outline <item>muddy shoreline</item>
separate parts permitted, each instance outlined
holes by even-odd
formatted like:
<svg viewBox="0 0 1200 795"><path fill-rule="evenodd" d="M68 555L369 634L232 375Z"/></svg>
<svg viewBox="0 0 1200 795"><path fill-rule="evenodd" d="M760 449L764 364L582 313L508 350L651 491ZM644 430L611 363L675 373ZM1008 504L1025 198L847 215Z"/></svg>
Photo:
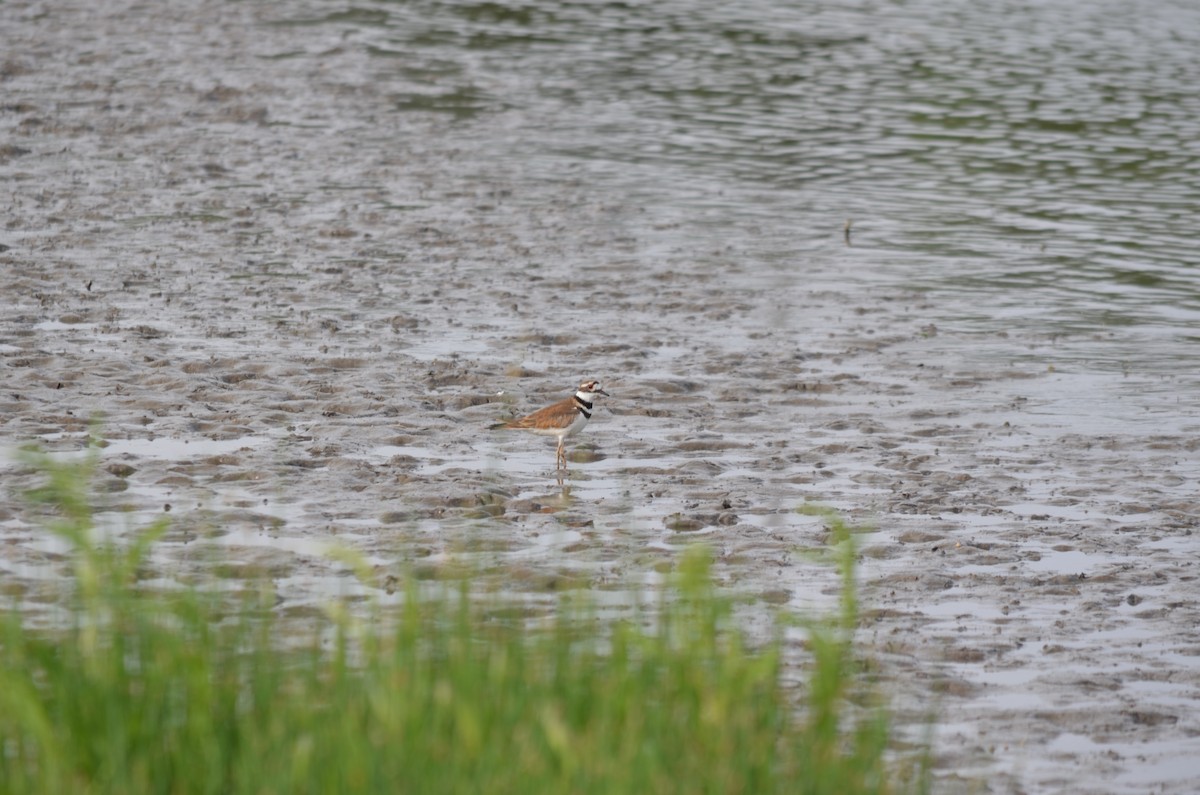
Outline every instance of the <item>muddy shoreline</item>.
<svg viewBox="0 0 1200 795"><path fill-rule="evenodd" d="M832 507L862 526L863 639L892 682L900 715L917 738L933 703L939 788L1008 792L1189 792L1197 772L1200 616L1194 533L1200 524L1197 416L1170 377L1108 363L1102 351L1128 362L1131 339L950 325L926 292L848 268L838 218L819 249L764 266L752 241L682 210L614 192L587 169L546 172L492 154L518 111L490 109L492 116L396 107L421 85L328 27L289 28L257 4L205 4L184 17L121 5L66 5L49 18L34 2L0 6L12 43L1 65L0 163L8 177L0 291L0 441L8 451L30 441L65 454L83 449L94 417L107 440L97 484L104 517L119 534L168 511L175 521L155 561L162 580L269 573L282 611L301 617L337 595L386 600L389 575L480 565L494 587L543 611L568 587L619 597L658 582L683 544L711 544L722 583L756 597L764 618L780 604L804 611L830 605L836 578L802 554L825 539L820 520L795 513L808 500ZM35 603L64 562L18 494L35 476L5 455L0 530L5 595ZM553 441L487 432L489 422L564 397L581 377L599 377L612 394L573 445L567 494L553 484ZM379 573L380 589L361 588L324 552L332 542L358 550Z"/></svg>

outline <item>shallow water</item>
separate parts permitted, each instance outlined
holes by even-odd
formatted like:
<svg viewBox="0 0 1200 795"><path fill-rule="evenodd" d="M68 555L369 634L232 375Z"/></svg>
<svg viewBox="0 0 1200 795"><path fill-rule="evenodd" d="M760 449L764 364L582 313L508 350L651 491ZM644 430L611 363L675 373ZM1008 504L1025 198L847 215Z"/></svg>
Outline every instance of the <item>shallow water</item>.
<svg viewBox="0 0 1200 795"><path fill-rule="evenodd" d="M7 203L0 253L0 439L7 449L34 439L64 457L83 449L94 416L107 439L98 480L105 527L121 535L167 512L175 520L147 576L162 586L213 573L231 587L266 572L283 612L302 618L333 598L393 600L388 577L483 571L487 584L544 615L562 589L586 588L616 610L659 582L681 546L711 544L723 583L751 596L750 626L782 604L805 611L831 605L837 580L806 553L827 538L821 520L794 511L811 499L863 523L864 642L890 676L903 725L919 738L929 704L937 705L938 777L946 789L982 778L995 792L1191 790L1200 682L1196 563L1200 283L1192 246L1200 193L1200 13L1185 3L895 4L655 4L361 3L349 8L292 0L268 4L137 5L12 2L0 6L7 44L0 62L0 159ZM64 566L17 492L35 477L5 457L0 526L5 593L34 610ZM613 394L577 441L566 493L554 484L552 441L484 430L495 419L561 398L583 377L599 377ZM326 550L355 549L377 573L377 588L358 584Z"/></svg>

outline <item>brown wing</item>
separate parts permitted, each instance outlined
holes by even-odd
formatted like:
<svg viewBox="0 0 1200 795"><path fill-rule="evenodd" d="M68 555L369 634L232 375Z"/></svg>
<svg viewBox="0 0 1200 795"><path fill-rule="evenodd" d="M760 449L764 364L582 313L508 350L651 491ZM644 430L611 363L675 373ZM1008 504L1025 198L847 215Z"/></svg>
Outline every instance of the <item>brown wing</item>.
<svg viewBox="0 0 1200 795"><path fill-rule="evenodd" d="M573 422L579 410L571 397L563 400L508 423L503 427L513 429L552 429L566 427Z"/></svg>

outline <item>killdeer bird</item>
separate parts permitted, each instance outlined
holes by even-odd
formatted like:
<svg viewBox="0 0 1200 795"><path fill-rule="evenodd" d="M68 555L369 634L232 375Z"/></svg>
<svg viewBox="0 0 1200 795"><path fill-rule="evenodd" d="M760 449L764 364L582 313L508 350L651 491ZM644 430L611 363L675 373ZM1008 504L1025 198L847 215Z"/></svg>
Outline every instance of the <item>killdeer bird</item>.
<svg viewBox="0 0 1200 795"><path fill-rule="evenodd" d="M594 402L597 395L610 396L601 387L599 381L590 380L582 382L573 395L513 421L492 425L496 428L526 430L539 435L557 437L556 470L566 470L565 439L576 434L585 426L592 415Z"/></svg>

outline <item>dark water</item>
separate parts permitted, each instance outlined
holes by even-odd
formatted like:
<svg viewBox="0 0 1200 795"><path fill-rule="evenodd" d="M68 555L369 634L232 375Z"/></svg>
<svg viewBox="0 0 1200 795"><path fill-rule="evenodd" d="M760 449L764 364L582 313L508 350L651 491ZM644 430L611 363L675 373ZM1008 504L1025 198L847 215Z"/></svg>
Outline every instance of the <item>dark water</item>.
<svg viewBox="0 0 1200 795"><path fill-rule="evenodd" d="M1200 315L1193 228L1200 197L1200 12L1187 3L755 3L655 2L651 3L403 3L375 5L375 12L330 17L387 62L378 72L402 74L416 85L397 107L437 108L485 128L494 153L533 178L578 176L600 194L608 188L689 215L688 236L700 230L748 248L755 258L804 271L815 261L910 284L968 304L946 308L948 316L985 327L1033 321L1061 331L1123 329L1182 342ZM841 228L851 218L854 250L841 247Z"/></svg>

